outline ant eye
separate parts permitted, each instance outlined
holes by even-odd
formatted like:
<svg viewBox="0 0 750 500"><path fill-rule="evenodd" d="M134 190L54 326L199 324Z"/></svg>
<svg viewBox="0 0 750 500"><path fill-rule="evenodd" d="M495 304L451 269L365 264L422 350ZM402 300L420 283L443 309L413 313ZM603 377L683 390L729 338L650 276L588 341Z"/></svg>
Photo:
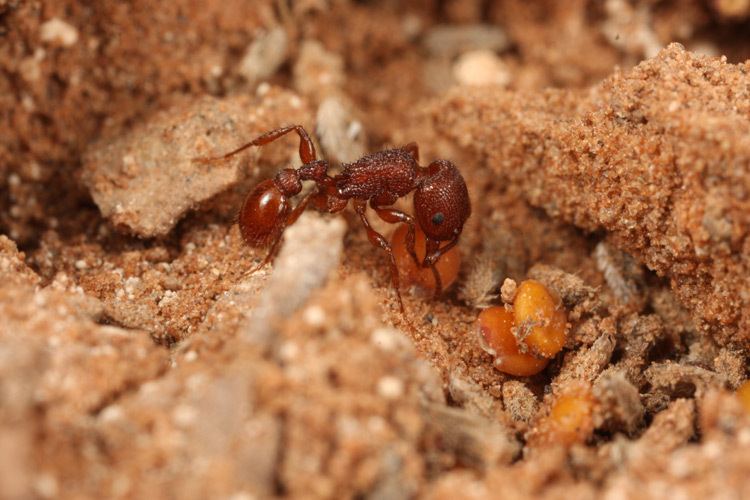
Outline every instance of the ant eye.
<svg viewBox="0 0 750 500"><path fill-rule="evenodd" d="M444 220L444 215L442 212L438 212L433 215L431 220L434 225L441 225Z"/></svg>

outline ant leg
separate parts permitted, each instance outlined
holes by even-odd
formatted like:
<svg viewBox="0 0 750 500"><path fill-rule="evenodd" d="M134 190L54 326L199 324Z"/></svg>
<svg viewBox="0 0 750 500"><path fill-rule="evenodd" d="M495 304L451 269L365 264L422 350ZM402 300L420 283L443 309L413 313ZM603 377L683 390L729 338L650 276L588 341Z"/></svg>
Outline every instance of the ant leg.
<svg viewBox="0 0 750 500"><path fill-rule="evenodd" d="M435 264L431 264L430 267L431 271L435 280L435 291L433 295L433 299L437 299L442 291L442 280L439 273L436 268Z"/></svg>
<svg viewBox="0 0 750 500"><path fill-rule="evenodd" d="M318 193L314 192L310 192L303 197L288 216L285 223L284 228L288 227L290 225L295 223L300 216L304 211L311 200Z"/></svg>
<svg viewBox="0 0 750 500"><path fill-rule="evenodd" d="M406 247L408 252L411 256L416 266L420 266L421 265L415 251L415 222L413 217L399 210L391 208L385 208L378 205L375 199L371 199L370 204L373 209L380 218L386 222L391 223L404 223L408 226L406 238Z"/></svg>
<svg viewBox="0 0 750 500"><path fill-rule="evenodd" d="M438 258L440 254L439 241L427 238L426 243L425 258L421 267L425 267L429 266L435 280L435 291L433 297L437 298L442 291L442 281L435 264ZM433 256L438 255L438 257Z"/></svg>
<svg viewBox="0 0 750 500"><path fill-rule="evenodd" d="M272 130L266 133L230 152L217 157L205 157L195 158L192 160L203 163L224 160L253 146L261 146L271 142L294 130L300 137L299 155L302 162L306 164L316 160L316 153L314 145L308 134L301 125L292 125Z"/></svg>
<svg viewBox="0 0 750 500"><path fill-rule="evenodd" d="M430 267L431 270L436 281L436 288L434 296L436 297L442 292L442 283L439 274L435 265L441 256L454 247L458 241L458 234L444 246L440 248L440 242L436 240L427 239L426 246L426 255L421 267Z"/></svg>
<svg viewBox="0 0 750 500"><path fill-rule="evenodd" d="M386 239L379 233L372 228L366 216L366 201L362 200L354 200L354 209L359 216L366 230L369 240L371 244L382 249L388 254L390 261L390 268L392 284L395 288L401 313L405 316L405 310L400 292L399 285L400 287L398 272L394 255L390 246Z"/></svg>
<svg viewBox="0 0 750 500"><path fill-rule="evenodd" d="M278 252L280 245L279 245L282 239L283 228L276 237L272 243L268 252L262 261L252 268L250 270L246 271L245 276L251 275L255 273L268 264L273 261L275 257Z"/></svg>
<svg viewBox="0 0 750 500"><path fill-rule="evenodd" d="M310 202L314 208L321 212L332 213L336 213L342 211L348 205L348 199L341 198L336 196L333 196L326 192L322 191L317 191L312 198Z"/></svg>
<svg viewBox="0 0 750 500"><path fill-rule="evenodd" d="M438 261L441 256L458 244L459 235L455 235L445 246L439 247L440 243L441 242L434 240L427 239L427 252L422 267L433 264Z"/></svg>

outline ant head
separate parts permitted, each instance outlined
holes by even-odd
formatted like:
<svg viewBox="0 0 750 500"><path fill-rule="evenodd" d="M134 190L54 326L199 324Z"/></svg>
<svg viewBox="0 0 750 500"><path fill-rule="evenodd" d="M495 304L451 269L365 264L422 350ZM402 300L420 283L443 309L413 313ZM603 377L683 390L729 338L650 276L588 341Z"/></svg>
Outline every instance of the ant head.
<svg viewBox="0 0 750 500"><path fill-rule="evenodd" d="M284 223L290 211L290 204L288 198L282 191L274 179L269 179L258 184L246 197L239 214L238 223L243 239L252 247L266 247L275 241L284 227Z"/></svg>
<svg viewBox="0 0 750 500"><path fill-rule="evenodd" d="M470 202L466 185L462 176L453 163L445 160L437 160L430 164L414 194L414 205L417 221L427 237L433 240L444 241L450 240L458 236L461 232L465 222L471 214Z"/></svg>

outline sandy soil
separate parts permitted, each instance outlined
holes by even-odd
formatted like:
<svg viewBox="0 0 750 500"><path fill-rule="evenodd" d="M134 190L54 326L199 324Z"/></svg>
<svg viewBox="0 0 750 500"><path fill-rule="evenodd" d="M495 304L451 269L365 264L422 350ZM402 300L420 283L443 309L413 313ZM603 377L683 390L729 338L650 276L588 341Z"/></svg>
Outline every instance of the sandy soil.
<svg viewBox="0 0 750 500"><path fill-rule="evenodd" d="M750 495L745 479L750 471L750 404L734 393L747 378L750 324L750 62L750 2L725 0L625 1L426 0L361 2L335 0L192 2L100 2L0 0L0 471L0 498L441 498L740 497ZM248 273L266 254L244 244L234 219L247 191L282 168L299 166L298 142L292 136L217 164L191 160L224 153L267 130L290 123L301 123L314 137L320 155L337 165L372 151L417 141L423 164L444 157L459 165L471 195L472 214L461 236L462 269L458 282L438 299L404 286L405 315L399 309L385 254L372 246L352 209L332 216L309 210L290 228L272 266ZM541 374L521 379L500 373L480 342L475 321L481 309L499 304L503 281L539 280L559 295L569 317L566 345ZM582 405L574 432L563 434L556 416L563 401ZM408 197L397 205L412 212ZM388 235L393 226L375 222Z"/></svg>

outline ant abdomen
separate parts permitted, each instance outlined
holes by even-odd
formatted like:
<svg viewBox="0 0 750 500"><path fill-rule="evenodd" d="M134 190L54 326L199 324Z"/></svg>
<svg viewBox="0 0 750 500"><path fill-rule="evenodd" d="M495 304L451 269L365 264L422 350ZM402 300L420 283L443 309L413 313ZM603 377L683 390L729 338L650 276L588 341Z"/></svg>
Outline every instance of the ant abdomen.
<svg viewBox="0 0 750 500"><path fill-rule="evenodd" d="M290 205L288 199L277 186L273 179L269 179L260 183L247 195L239 213L238 222L242 237L251 247L267 247L273 243L285 226L284 222L290 213Z"/></svg>

